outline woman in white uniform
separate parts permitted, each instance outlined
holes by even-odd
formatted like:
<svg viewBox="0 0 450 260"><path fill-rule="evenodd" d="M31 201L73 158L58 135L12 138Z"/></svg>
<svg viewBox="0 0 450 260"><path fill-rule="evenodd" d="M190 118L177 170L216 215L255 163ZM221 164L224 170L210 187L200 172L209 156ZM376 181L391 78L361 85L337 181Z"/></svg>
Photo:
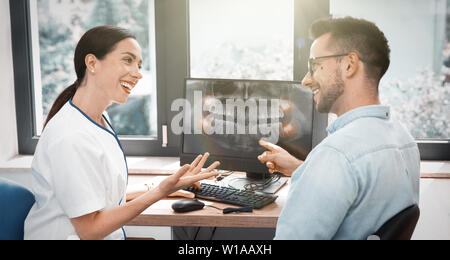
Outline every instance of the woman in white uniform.
<svg viewBox="0 0 450 260"><path fill-rule="evenodd" d="M77 81L62 92L55 101L44 125L44 130L38 143L32 164L33 190L36 200L25 222L25 239L127 239L122 227L152 204L178 190L189 186L200 180L216 175L215 169L220 163L216 162L202 172L208 154L198 156L191 165L186 165L160 183L157 187L150 189L130 202L126 202L126 193L128 169L125 155L118 138L105 115L106 108L113 103L125 103L133 88L142 77L139 71L142 61L141 49L134 36L126 30L110 26L94 27L83 35L77 46L74 59Z"/></svg>

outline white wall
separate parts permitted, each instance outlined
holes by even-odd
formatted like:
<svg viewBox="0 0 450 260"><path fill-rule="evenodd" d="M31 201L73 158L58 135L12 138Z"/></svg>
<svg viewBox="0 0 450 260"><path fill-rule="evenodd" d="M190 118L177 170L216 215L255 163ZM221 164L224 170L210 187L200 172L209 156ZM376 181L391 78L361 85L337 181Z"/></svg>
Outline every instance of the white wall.
<svg viewBox="0 0 450 260"><path fill-rule="evenodd" d="M420 217L412 238L414 240L450 240L450 205L449 201L450 195L450 179L421 179L420 184L420 199L419 203L420 213Z"/></svg>
<svg viewBox="0 0 450 260"><path fill-rule="evenodd" d="M0 1L0 78L1 80L0 91L0 163L1 163L17 154L18 150L17 139L15 105L13 68L11 38L11 28L9 8L9 1Z"/></svg>

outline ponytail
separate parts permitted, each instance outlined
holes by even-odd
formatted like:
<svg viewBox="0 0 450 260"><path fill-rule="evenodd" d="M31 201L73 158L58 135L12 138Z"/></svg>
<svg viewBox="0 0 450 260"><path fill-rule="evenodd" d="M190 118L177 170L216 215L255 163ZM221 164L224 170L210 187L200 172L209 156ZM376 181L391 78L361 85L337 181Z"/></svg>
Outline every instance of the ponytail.
<svg viewBox="0 0 450 260"><path fill-rule="evenodd" d="M62 107L64 105L71 99L73 98L79 85L79 81L77 80L72 85L68 87L61 93L59 95L56 99L52 106L44 124L44 130L48 123L52 118Z"/></svg>

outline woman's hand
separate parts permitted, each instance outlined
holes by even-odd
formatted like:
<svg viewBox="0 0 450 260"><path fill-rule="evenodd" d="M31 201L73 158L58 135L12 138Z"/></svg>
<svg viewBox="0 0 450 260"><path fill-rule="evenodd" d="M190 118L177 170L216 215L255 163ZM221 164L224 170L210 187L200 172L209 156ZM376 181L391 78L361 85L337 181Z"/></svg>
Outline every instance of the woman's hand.
<svg viewBox="0 0 450 260"><path fill-rule="evenodd" d="M218 174L218 172L214 169L221 164L217 161L212 164L206 169L202 171L202 169L209 155L207 152L204 156L200 155L190 164L187 164L182 167L174 174L168 177L161 182L155 189L160 192L163 197L165 197L179 190L190 186L194 184L194 186L199 187L198 181L209 178Z"/></svg>
<svg viewBox="0 0 450 260"><path fill-rule="evenodd" d="M290 177L292 174L303 162L299 160L290 154L282 148L274 144L261 140L260 139L259 144L270 151L266 151L257 158L268 167L271 174L275 172L280 172Z"/></svg>

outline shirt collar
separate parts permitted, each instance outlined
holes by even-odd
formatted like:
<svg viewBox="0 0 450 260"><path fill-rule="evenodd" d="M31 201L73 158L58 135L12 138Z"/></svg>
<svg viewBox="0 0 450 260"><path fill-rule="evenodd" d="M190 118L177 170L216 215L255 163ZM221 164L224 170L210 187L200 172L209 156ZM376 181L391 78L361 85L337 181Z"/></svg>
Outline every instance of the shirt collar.
<svg viewBox="0 0 450 260"><path fill-rule="evenodd" d="M331 134L342 128L353 121L360 118L370 117L374 117L384 119L390 119L390 109L388 106L376 105L371 105L369 106L359 107L355 109L349 111L344 114L337 119L331 124L327 127L327 131Z"/></svg>

